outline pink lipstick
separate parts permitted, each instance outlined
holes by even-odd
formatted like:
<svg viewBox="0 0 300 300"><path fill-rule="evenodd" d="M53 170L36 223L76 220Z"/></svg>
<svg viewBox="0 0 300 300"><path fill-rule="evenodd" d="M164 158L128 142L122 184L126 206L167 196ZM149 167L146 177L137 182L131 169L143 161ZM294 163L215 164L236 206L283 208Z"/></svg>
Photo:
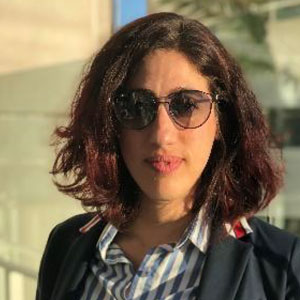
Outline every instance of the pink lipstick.
<svg viewBox="0 0 300 300"><path fill-rule="evenodd" d="M157 156L153 156L146 159L146 162L149 163L152 168L157 172L166 175L171 173L175 171L180 166L182 162L182 158L176 157L177 156L163 155L155 155Z"/></svg>

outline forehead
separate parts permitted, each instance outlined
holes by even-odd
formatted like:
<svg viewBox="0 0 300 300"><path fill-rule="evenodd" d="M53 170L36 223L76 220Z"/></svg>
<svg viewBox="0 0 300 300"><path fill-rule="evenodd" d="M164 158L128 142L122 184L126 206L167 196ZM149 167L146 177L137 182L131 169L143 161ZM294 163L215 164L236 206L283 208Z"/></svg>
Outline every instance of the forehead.
<svg viewBox="0 0 300 300"><path fill-rule="evenodd" d="M195 89L209 92L209 81L198 71L197 66L192 63L183 53L173 50L160 49L152 52L144 57L128 82L127 86L130 88L143 88L152 90L158 95L165 95L178 88Z"/></svg>

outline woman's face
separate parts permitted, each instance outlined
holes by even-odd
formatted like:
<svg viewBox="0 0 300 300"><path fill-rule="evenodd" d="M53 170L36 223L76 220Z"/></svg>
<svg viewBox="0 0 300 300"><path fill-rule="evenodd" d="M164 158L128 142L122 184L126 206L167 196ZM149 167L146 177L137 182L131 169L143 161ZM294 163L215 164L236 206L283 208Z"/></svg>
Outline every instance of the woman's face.
<svg viewBox="0 0 300 300"><path fill-rule="evenodd" d="M145 198L152 200L183 200L192 195L196 182L201 175L208 161L216 134L217 121L214 109L212 109L210 116L206 123L197 129L184 129L175 124L168 114L164 105L159 105L156 119L148 126L141 130L121 129L120 144L121 152L128 170L140 188ZM156 50L144 58L140 66L127 85L131 89L149 89L158 97L164 97L179 88L209 92L208 81L197 71L195 66L189 62L185 56L179 52L172 50Z"/></svg>

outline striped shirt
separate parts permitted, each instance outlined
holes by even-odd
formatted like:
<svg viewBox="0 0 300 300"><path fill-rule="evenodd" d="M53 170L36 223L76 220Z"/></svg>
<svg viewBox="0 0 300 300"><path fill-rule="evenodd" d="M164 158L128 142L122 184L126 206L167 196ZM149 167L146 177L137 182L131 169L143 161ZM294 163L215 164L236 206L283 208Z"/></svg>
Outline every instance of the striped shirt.
<svg viewBox="0 0 300 300"><path fill-rule="evenodd" d="M185 231L180 240L176 243L164 244L150 249L145 256L137 271L135 271L132 264L127 258L120 247L113 241L118 232L117 228L111 224L107 224L101 234L97 244L95 256L90 265L88 276L86 280L83 294L80 300L123 300L127 299L142 300L156 300L165 299L170 300L195 299L195 293L201 277L201 271L205 258L205 254L208 244L209 231L207 226L202 226L202 214L201 210ZM243 232L246 234L252 231L244 217L240 223L240 228L236 231L228 226L227 229L230 235L237 237Z"/></svg>

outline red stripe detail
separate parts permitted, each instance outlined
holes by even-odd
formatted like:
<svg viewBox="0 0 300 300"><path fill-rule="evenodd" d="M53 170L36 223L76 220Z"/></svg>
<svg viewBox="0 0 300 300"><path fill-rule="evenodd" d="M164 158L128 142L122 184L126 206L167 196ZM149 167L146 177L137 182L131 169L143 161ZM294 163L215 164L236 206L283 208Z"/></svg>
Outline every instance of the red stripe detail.
<svg viewBox="0 0 300 300"><path fill-rule="evenodd" d="M94 216L87 224L86 224L79 229L79 230L81 233L85 233L90 230L93 226L97 224L100 220L101 219L99 215Z"/></svg>
<svg viewBox="0 0 300 300"><path fill-rule="evenodd" d="M233 230L235 234L237 239L239 239L245 236L246 235L246 231L243 227L241 223L242 222L238 222L238 224L237 222L233 228Z"/></svg>

